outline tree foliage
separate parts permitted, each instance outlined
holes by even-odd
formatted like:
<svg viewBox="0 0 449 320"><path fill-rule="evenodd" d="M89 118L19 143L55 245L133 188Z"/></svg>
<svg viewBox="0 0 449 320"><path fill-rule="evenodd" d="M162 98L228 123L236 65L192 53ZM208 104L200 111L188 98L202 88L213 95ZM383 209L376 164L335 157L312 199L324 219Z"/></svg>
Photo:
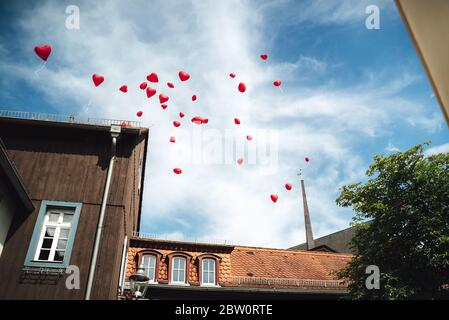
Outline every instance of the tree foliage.
<svg viewBox="0 0 449 320"><path fill-rule="evenodd" d="M397 152L388 156L380 155L375 156L366 173L369 179L364 183L358 183L342 187L340 195L336 201L339 206L353 208L356 214L352 221L356 228L352 244L356 252L355 258L337 275L342 279L349 280L350 299L418 299L449 298L449 153L426 156L423 149L430 144L426 142L403 152ZM380 289L367 289L365 282L368 276L365 272L368 265L377 265L380 271Z"/></svg>

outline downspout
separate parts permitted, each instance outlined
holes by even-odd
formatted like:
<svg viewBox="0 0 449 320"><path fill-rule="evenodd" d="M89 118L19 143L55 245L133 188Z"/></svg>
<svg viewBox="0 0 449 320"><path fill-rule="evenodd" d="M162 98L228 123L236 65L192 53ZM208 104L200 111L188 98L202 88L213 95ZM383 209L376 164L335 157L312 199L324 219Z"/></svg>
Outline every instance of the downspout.
<svg viewBox="0 0 449 320"><path fill-rule="evenodd" d="M124 286L126 270L126 265L128 261L128 239L127 235L125 235L122 254L122 259L120 271L119 284L119 293L122 295L124 291Z"/></svg>
<svg viewBox="0 0 449 320"><path fill-rule="evenodd" d="M89 272L85 300L90 300L91 296L92 288L97 262L98 254L103 226L104 219L106 211L107 204L112 177L113 170L116 153L116 143L117 139L120 135L121 127L119 126L112 125L110 129L112 140L112 150L111 157L109 163L107 175L100 212L99 221L98 221L96 234L91 262Z"/></svg>

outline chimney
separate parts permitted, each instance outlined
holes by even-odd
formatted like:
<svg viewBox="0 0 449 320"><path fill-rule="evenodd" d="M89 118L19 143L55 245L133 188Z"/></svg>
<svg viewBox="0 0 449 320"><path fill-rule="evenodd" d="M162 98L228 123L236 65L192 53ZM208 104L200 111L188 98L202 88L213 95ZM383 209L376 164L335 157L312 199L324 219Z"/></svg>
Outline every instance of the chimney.
<svg viewBox="0 0 449 320"><path fill-rule="evenodd" d="M311 222L308 208L306 194L305 189L304 180L301 179L302 196L303 198L304 216L305 224L306 236L307 250L312 250L315 246L313 235Z"/></svg>

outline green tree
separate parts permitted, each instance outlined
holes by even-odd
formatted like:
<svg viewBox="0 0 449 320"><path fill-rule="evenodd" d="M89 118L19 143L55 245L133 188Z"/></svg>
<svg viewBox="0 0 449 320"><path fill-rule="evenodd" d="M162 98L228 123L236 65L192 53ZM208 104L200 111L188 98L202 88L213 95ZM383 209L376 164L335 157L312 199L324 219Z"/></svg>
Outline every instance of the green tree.
<svg viewBox="0 0 449 320"><path fill-rule="evenodd" d="M397 152L388 156L380 155L375 156L366 173L368 177L367 182L344 186L340 189L341 193L336 201L339 206L352 208L356 213L352 223L357 227L351 244L356 251L355 258L338 275L340 279L349 280L349 298L356 299L440 299L449 298L449 153L426 156L423 149L431 143L426 142L403 152ZM380 289L367 289L365 282L368 276L365 272L368 265L377 265L380 271Z"/></svg>

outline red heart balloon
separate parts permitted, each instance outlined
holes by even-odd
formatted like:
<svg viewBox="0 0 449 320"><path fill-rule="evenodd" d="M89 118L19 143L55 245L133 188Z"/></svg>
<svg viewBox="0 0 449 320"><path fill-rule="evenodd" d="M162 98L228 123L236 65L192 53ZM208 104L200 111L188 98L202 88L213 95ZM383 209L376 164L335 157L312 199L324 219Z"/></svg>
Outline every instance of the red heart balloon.
<svg viewBox="0 0 449 320"><path fill-rule="evenodd" d="M161 104L161 106L164 110L169 106L167 104Z"/></svg>
<svg viewBox="0 0 449 320"><path fill-rule="evenodd" d="M231 78L235 78L236 75L234 73L230 73L229 75Z"/></svg>
<svg viewBox="0 0 449 320"><path fill-rule="evenodd" d="M97 87L104 81L104 77L99 75L95 73L92 75L92 79L93 81L95 86Z"/></svg>
<svg viewBox="0 0 449 320"><path fill-rule="evenodd" d="M173 136L171 136L169 140L171 143L175 143L176 141L175 137Z"/></svg>
<svg viewBox="0 0 449 320"><path fill-rule="evenodd" d="M191 119L192 122L199 125L203 124L207 124L208 123L208 119L200 116L196 116Z"/></svg>
<svg viewBox="0 0 449 320"><path fill-rule="evenodd" d="M125 93L128 91L127 87L128 86L124 85L122 86L121 86L119 90Z"/></svg>
<svg viewBox="0 0 449 320"><path fill-rule="evenodd" d="M178 121L173 121L173 125L176 127L178 127L182 124Z"/></svg>
<svg viewBox="0 0 449 320"><path fill-rule="evenodd" d="M273 202L276 203L278 199L278 195L272 194L271 193L270 197Z"/></svg>
<svg viewBox="0 0 449 320"><path fill-rule="evenodd" d="M146 77L148 81L155 83L159 82L158 81L158 77L156 73L152 73L150 74Z"/></svg>
<svg viewBox="0 0 449 320"><path fill-rule="evenodd" d="M246 138L249 142L250 141L254 138L250 135L247 135Z"/></svg>
<svg viewBox="0 0 449 320"><path fill-rule="evenodd" d="M267 60L268 59L268 55L264 53L265 54L261 54L260 56L262 60Z"/></svg>
<svg viewBox="0 0 449 320"><path fill-rule="evenodd" d="M237 117L236 119L235 117L234 122L236 125L240 125L241 122L240 121Z"/></svg>
<svg viewBox="0 0 449 320"><path fill-rule="evenodd" d="M183 71L180 71L178 75L179 75L179 79L182 81L187 81L190 77L190 76L187 72Z"/></svg>
<svg viewBox="0 0 449 320"><path fill-rule="evenodd" d="M128 125L126 122L122 122L120 125L122 128L129 126Z"/></svg>
<svg viewBox="0 0 449 320"><path fill-rule="evenodd" d="M50 45L45 45L43 46L35 46L34 49L35 53L44 61L47 61L48 58L51 53L51 51L52 49Z"/></svg>
<svg viewBox="0 0 449 320"><path fill-rule="evenodd" d="M156 94L156 90L150 87L147 87L146 90L147 97L149 98L155 95Z"/></svg>
<svg viewBox="0 0 449 320"><path fill-rule="evenodd" d="M197 96L195 95L192 96L192 101L196 101L197 100Z"/></svg>
<svg viewBox="0 0 449 320"><path fill-rule="evenodd" d="M180 112L179 114L180 118L183 118L185 116L183 112Z"/></svg>
<svg viewBox="0 0 449 320"><path fill-rule="evenodd" d="M141 88L139 89L145 90L147 87L147 83L146 82L142 82L139 87Z"/></svg>
<svg viewBox="0 0 449 320"><path fill-rule="evenodd" d="M181 174L182 173L182 169L180 168L174 168L173 171L175 174Z"/></svg>
<svg viewBox="0 0 449 320"><path fill-rule="evenodd" d="M279 80L277 80L273 82L273 85L279 87L280 86L282 82Z"/></svg>
<svg viewBox="0 0 449 320"><path fill-rule="evenodd" d="M170 88L174 88L174 84L170 82L167 82L167 86Z"/></svg>
<svg viewBox="0 0 449 320"><path fill-rule="evenodd" d="M292 185L288 183L286 185L285 183L285 187L287 190L291 190L292 189Z"/></svg>
<svg viewBox="0 0 449 320"><path fill-rule="evenodd" d="M303 159L307 162L309 162L311 160L307 157L306 157Z"/></svg>
<svg viewBox="0 0 449 320"><path fill-rule="evenodd" d="M244 160L243 158L239 158L237 161L238 164L241 165L243 164Z"/></svg>
<svg viewBox="0 0 449 320"><path fill-rule="evenodd" d="M239 83L238 88L239 91L243 93L244 92L246 91L246 85L242 82L243 83Z"/></svg>
<svg viewBox="0 0 449 320"><path fill-rule="evenodd" d="M163 103L168 101L169 99L169 97L163 94L160 94L159 96L159 100L162 105Z"/></svg>
<svg viewBox="0 0 449 320"><path fill-rule="evenodd" d="M143 114L143 112L141 111L139 111L136 113L137 117L141 117Z"/></svg>

